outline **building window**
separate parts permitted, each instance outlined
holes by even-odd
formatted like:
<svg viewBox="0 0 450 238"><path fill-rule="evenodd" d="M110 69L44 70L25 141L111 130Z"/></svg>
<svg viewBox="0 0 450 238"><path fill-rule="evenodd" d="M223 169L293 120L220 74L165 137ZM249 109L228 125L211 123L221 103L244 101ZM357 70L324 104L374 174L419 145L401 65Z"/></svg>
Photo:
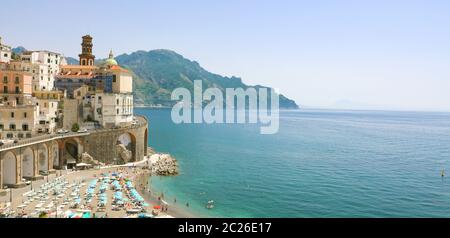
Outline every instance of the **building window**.
<svg viewBox="0 0 450 238"><path fill-rule="evenodd" d="M119 109L117 109L117 116L119 113Z"/></svg>
<svg viewBox="0 0 450 238"><path fill-rule="evenodd" d="M119 100L118 98L116 103L117 103L118 106L119 104Z"/></svg>
<svg viewBox="0 0 450 238"><path fill-rule="evenodd" d="M116 75L113 75L113 81L115 84L116 80Z"/></svg>
<svg viewBox="0 0 450 238"><path fill-rule="evenodd" d="M8 77L6 76L4 76L3 81L3 83L8 83Z"/></svg>
<svg viewBox="0 0 450 238"><path fill-rule="evenodd" d="M23 124L22 127L23 132L24 131L28 131L29 129L28 124Z"/></svg>
<svg viewBox="0 0 450 238"><path fill-rule="evenodd" d="M27 118L27 114L28 113L24 112L24 118Z"/></svg>
<svg viewBox="0 0 450 238"><path fill-rule="evenodd" d="M10 124L10 125L9 129L13 131L16 130L16 125L14 124Z"/></svg>
<svg viewBox="0 0 450 238"><path fill-rule="evenodd" d="M7 138L10 138L8 139L13 138L13 134L12 133L9 133L7 134Z"/></svg>
<svg viewBox="0 0 450 238"><path fill-rule="evenodd" d="M15 78L15 83L18 84L19 84L19 77L17 75Z"/></svg>
<svg viewBox="0 0 450 238"><path fill-rule="evenodd" d="M11 112L11 118L14 118L14 112Z"/></svg>
<svg viewBox="0 0 450 238"><path fill-rule="evenodd" d="M8 92L8 87L6 86L4 86L3 93L7 94Z"/></svg>
<svg viewBox="0 0 450 238"><path fill-rule="evenodd" d="M4 129L4 125L2 124L0 124L0 130L3 130Z"/></svg>
<svg viewBox="0 0 450 238"><path fill-rule="evenodd" d="M20 91L19 87L16 86L15 89L15 93L18 94L20 93Z"/></svg>

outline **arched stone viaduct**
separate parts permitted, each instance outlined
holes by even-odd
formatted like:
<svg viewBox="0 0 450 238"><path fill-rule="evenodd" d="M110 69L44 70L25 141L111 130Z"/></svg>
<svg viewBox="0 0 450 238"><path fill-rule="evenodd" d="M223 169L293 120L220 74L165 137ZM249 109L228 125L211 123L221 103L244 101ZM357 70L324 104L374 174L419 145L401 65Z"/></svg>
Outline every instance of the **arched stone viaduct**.
<svg viewBox="0 0 450 238"><path fill-rule="evenodd" d="M25 186L24 180L36 180L43 179L43 174L54 173L58 169L62 169L72 160L79 163L82 153L86 152L98 161L109 164L114 163L120 156L115 148L118 143L122 140L127 140L127 149L132 152L131 162L141 160L147 155L148 137L148 123L146 118L138 116L138 124L130 126L113 129L105 129L97 130L85 133L70 133L62 135L48 135L41 138L33 138L29 140L24 140L19 143L0 147L0 190L6 187L11 187L13 188Z"/></svg>

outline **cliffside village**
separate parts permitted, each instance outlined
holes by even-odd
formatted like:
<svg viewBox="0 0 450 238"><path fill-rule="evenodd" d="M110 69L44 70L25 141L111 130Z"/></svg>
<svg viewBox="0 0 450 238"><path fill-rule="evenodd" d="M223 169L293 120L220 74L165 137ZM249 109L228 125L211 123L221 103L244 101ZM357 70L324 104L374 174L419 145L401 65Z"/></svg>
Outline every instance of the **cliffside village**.
<svg viewBox="0 0 450 238"><path fill-rule="evenodd" d="M14 53L12 47L4 44L0 37L0 146L9 143L16 143L22 139L35 137L42 134L65 133L72 131L84 131L102 128L115 128L136 123L133 112L132 77L129 71L119 66L111 51L108 58L96 65L93 51L93 38L87 35L82 37L81 52L78 65L69 65L62 54L45 50L25 51Z"/></svg>

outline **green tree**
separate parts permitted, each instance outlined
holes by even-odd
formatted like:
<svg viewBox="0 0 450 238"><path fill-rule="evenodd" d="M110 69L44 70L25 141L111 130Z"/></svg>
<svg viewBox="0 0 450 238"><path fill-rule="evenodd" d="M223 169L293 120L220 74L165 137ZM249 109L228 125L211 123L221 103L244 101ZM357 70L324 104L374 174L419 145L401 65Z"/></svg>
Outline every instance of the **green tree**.
<svg viewBox="0 0 450 238"><path fill-rule="evenodd" d="M74 132L78 132L80 128L78 123L74 123L72 126L71 131Z"/></svg>

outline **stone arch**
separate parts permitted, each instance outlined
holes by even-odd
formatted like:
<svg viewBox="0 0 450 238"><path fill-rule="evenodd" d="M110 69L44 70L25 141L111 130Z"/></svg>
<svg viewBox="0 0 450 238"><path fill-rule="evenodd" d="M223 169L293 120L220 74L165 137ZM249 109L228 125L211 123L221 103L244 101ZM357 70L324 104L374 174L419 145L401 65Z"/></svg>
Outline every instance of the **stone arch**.
<svg viewBox="0 0 450 238"><path fill-rule="evenodd" d="M28 147L24 149L22 155L21 167L22 171L22 177L25 178L32 178L34 175L34 154L33 150L29 147Z"/></svg>
<svg viewBox="0 0 450 238"><path fill-rule="evenodd" d="M136 161L136 136L133 134L129 132L125 132L123 133L117 137L116 142L116 143L118 146L122 145L127 149L125 150L131 151L132 156L129 159L125 159L121 152L120 148L116 148L119 155L118 155L120 159L124 160L126 161L123 162L128 162L125 160L131 161Z"/></svg>
<svg viewBox="0 0 450 238"><path fill-rule="evenodd" d="M46 144L39 144L38 147L38 166L39 172L45 172L49 170L49 157L48 148Z"/></svg>
<svg viewBox="0 0 450 238"><path fill-rule="evenodd" d="M72 164L72 166L74 161L76 163L83 152L83 146L81 142L78 138L68 138L62 142L62 152L60 155L62 163L60 163L60 166L68 165L71 164Z"/></svg>
<svg viewBox="0 0 450 238"><path fill-rule="evenodd" d="M70 140L66 140L64 144L65 147L65 151L69 154L75 159L77 159L79 155L80 154L78 141L77 141L73 139L68 139Z"/></svg>
<svg viewBox="0 0 450 238"><path fill-rule="evenodd" d="M3 184L9 186L13 186L17 184L17 164L16 155L12 152L8 152L3 156L2 173Z"/></svg>
<svg viewBox="0 0 450 238"><path fill-rule="evenodd" d="M52 157L52 165L51 165L53 169L59 168L61 163L59 153L59 147L57 142L53 141L50 148L51 148L51 153L50 153Z"/></svg>
<svg viewBox="0 0 450 238"><path fill-rule="evenodd" d="M145 129L144 138L144 156L147 156L148 154L148 145L149 147L148 142L148 128Z"/></svg>

